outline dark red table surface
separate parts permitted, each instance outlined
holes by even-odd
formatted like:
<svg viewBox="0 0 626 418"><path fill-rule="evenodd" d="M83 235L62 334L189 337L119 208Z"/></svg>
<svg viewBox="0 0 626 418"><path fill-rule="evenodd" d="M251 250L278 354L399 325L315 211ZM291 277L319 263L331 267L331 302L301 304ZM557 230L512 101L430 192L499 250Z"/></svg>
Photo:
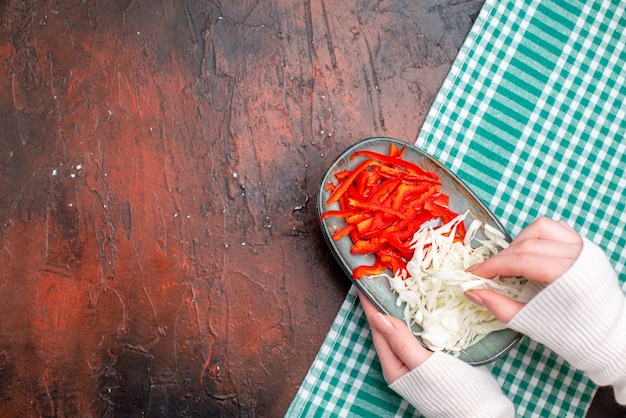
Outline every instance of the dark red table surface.
<svg viewBox="0 0 626 418"><path fill-rule="evenodd" d="M364 137L383 135L414 142L430 106L480 8L483 1L194 1L0 1L0 399L0 416L52 417L185 416L283 416L329 329L349 286L322 240L316 218L315 195L322 172L343 149Z"/></svg>

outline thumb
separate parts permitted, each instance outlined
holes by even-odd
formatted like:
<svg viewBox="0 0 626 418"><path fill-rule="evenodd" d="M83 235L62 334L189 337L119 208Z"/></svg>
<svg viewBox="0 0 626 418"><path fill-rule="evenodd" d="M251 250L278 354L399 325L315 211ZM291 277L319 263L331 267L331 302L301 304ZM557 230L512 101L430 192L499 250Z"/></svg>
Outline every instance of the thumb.
<svg viewBox="0 0 626 418"><path fill-rule="evenodd" d="M402 362L410 370L422 364L432 353L422 346L410 329L401 321L394 317L378 312L371 317L371 324L372 328L381 334L392 351Z"/></svg>
<svg viewBox="0 0 626 418"><path fill-rule="evenodd" d="M500 294L490 289L482 289L478 290L473 290L465 292L466 297L471 301L479 305L485 306L500 322L508 323L526 304L514 300L506 296Z"/></svg>

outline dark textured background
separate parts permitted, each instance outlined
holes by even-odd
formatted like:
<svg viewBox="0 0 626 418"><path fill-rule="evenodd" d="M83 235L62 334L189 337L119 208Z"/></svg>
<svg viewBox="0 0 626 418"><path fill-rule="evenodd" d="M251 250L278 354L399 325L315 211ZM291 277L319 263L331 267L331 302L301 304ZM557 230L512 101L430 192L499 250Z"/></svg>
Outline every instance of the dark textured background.
<svg viewBox="0 0 626 418"><path fill-rule="evenodd" d="M315 194L322 172L345 147L366 136L386 135L412 142L483 1L236 1L77 1L4 0L0 1L0 333L0 415L42 417L195 416L280 416L285 413L333 320L349 286L322 241L315 216Z"/></svg>

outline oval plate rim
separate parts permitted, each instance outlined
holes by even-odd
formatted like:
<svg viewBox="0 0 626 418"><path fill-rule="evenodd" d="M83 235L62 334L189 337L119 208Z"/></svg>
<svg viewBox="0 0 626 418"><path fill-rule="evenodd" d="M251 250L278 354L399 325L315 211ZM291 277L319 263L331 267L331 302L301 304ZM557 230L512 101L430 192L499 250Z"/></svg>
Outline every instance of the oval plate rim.
<svg viewBox="0 0 626 418"><path fill-rule="evenodd" d="M316 201L317 205L317 217L324 240L344 273L357 288L383 313L398 317L392 310L387 308L386 304L379 301L370 286L366 286L367 280L363 279L356 280L352 279L352 269L344 251L341 251L336 242L332 239L330 230L332 226L328 220L322 220L321 215L330 208L326 205L327 194L325 187L343 163L353 168L356 163L347 163L349 156L358 150L384 147L389 148L390 143L406 148L409 153L423 159L425 163L432 166L427 169L435 171L440 177L442 184L448 181L460 188L467 197L479 210L488 215L491 225L498 229L505 235L505 239L510 242L511 238L499 220L469 186L453 172L437 159L411 143L399 139L383 136L374 136L361 139L344 150L323 173L319 184ZM523 335L508 328L491 334L506 332L508 344L501 344L497 350L490 355L477 358L461 353L458 357L470 365L478 366L490 363L501 357L517 344ZM490 334L474 345L483 344ZM453 208L452 201L450 207L460 213L458 209ZM424 345L420 338L416 336L420 343ZM364 261L369 257L363 257ZM354 258L354 255L348 255Z"/></svg>

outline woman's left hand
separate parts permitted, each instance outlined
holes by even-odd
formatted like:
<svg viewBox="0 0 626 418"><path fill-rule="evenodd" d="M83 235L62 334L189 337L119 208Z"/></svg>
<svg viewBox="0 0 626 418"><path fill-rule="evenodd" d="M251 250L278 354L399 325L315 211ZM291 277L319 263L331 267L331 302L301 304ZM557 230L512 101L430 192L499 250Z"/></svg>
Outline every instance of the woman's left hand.
<svg viewBox="0 0 626 418"><path fill-rule="evenodd" d="M370 300L359 291L359 297L371 328L374 345L381 363L384 378L388 384L393 382L428 359L432 353L421 345L406 324L394 317L382 313L374 306Z"/></svg>

